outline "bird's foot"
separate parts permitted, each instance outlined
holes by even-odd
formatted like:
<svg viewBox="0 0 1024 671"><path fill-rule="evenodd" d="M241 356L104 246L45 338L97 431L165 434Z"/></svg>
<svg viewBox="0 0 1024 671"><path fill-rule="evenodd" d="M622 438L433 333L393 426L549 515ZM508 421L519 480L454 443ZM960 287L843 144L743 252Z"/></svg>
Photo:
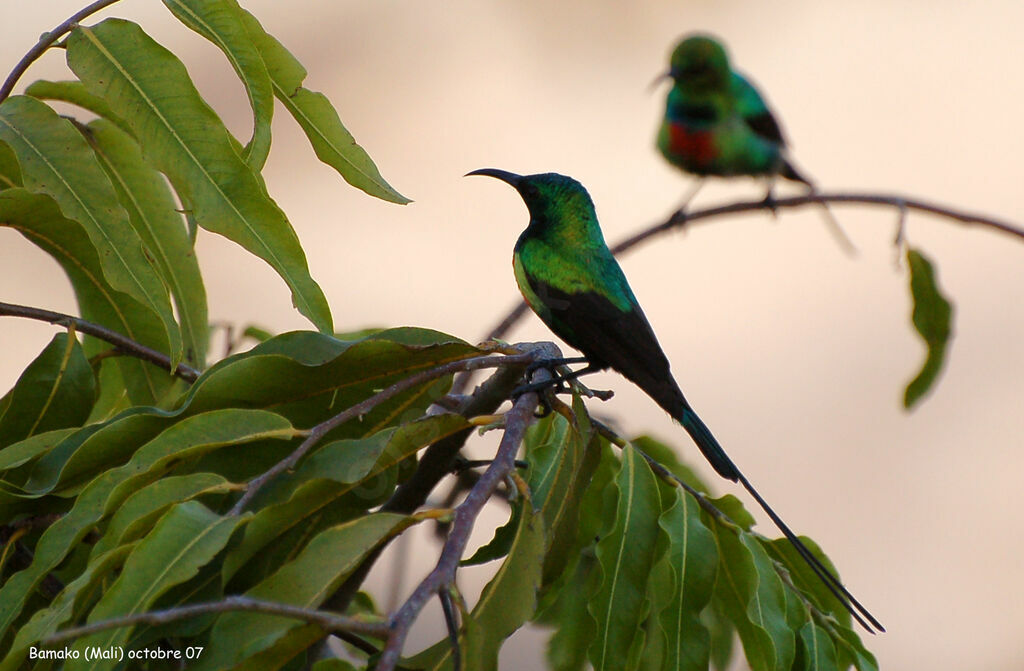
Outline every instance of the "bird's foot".
<svg viewBox="0 0 1024 671"><path fill-rule="evenodd" d="M700 177L695 182L686 196L673 214L671 215L670 220L674 226L678 227L681 231L685 230L688 219L689 206L704 184L706 178Z"/></svg>
<svg viewBox="0 0 1024 671"><path fill-rule="evenodd" d="M571 364L587 363L589 361L584 357L572 357L570 358L557 358L539 359L532 362L527 366L526 375L528 377L537 370L544 369L548 370L553 376L558 377L556 368Z"/></svg>
<svg viewBox="0 0 1024 671"><path fill-rule="evenodd" d="M514 388L509 396L514 403L524 393L538 392L541 409L540 418L550 414L552 410L547 394L569 393L570 389L566 383L577 380L580 376L598 371L600 367L595 365L585 358L548 359L537 361L531 364L534 371L545 367L552 375L551 379L527 383ZM555 370L568 364L586 362L588 366L574 371L566 369L566 372ZM603 400L610 398L612 392L594 392L584 387L585 395L598 397Z"/></svg>
<svg viewBox="0 0 1024 671"><path fill-rule="evenodd" d="M541 359L531 362L527 367L525 376L528 381L537 370L546 370L551 374L551 379L529 383L525 383L513 389L510 396L513 402L526 392L540 392L551 388L557 393L567 392L566 381L575 377L572 371L564 372L557 369L572 364L585 363L589 361L584 357L575 357L573 358L557 358Z"/></svg>
<svg viewBox="0 0 1024 671"><path fill-rule="evenodd" d="M775 198L773 189L769 188L762 202L764 207L770 210L770 211L774 219L778 217L778 208L776 198Z"/></svg>
<svg viewBox="0 0 1024 671"><path fill-rule="evenodd" d="M523 384L513 389L510 394L510 400L514 403L524 394L534 392L538 393L538 400L539 410L533 414L536 418L542 418L548 416L553 410L551 402L548 398L548 394L552 393L556 393L564 388L564 381L558 377L540 382Z"/></svg>
<svg viewBox="0 0 1024 671"><path fill-rule="evenodd" d="M689 220L689 215L685 205L684 206L675 211L669 218L670 225L683 232L687 231Z"/></svg>
<svg viewBox="0 0 1024 671"><path fill-rule="evenodd" d="M610 390L601 390L591 389L578 381L575 384L581 395L590 398L596 398L602 401L609 401L614 395L614 391Z"/></svg>

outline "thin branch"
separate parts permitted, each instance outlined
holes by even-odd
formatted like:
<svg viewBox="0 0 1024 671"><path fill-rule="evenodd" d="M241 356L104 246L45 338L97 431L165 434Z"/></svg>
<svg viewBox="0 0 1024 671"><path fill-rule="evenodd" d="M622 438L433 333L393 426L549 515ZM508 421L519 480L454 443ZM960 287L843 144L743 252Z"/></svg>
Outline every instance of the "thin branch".
<svg viewBox="0 0 1024 671"><path fill-rule="evenodd" d="M241 596L229 596L220 601L182 606L164 610L139 613L118 617L60 631L40 641L42 645L51 646L101 631L140 624L159 625L210 613L220 613L234 611L258 612L287 617L316 625L332 633L355 633L384 638L388 635L387 623L339 615L328 612Z"/></svg>
<svg viewBox="0 0 1024 671"><path fill-rule="evenodd" d="M381 403L404 391L428 381L455 372L529 363L535 359L537 355L530 353L496 356L489 354L463 359L438 366L405 378L363 401L350 407L312 428L307 437L291 454L260 475L247 482L245 493L229 512L233 515L240 514L252 500L261 488L282 473L294 467L300 459L330 431L350 420L365 414Z"/></svg>
<svg viewBox="0 0 1024 671"><path fill-rule="evenodd" d="M388 639L377 665L377 671L394 671L406 637L413 623L431 597L452 584L455 574L471 533L475 519L496 489L515 468L515 456L540 400L536 392L529 392L520 396L506 415L505 430L494 460L460 505L456 508L450 532L435 568L428 574L402 606L391 618ZM546 376L551 375L545 370L539 369L534 376Z"/></svg>
<svg viewBox="0 0 1024 671"><path fill-rule="evenodd" d="M200 376L200 371L181 362L171 372L171 361L168 356L98 324L73 316L43 309L0 302L0 316L16 316L42 321L68 328L73 326L76 330L108 342L124 353L156 365L188 382L193 382Z"/></svg>
<svg viewBox="0 0 1024 671"><path fill-rule="evenodd" d="M16 65L0 88L0 104L8 98L17 82L32 63L83 19L118 1L119 0L98 0L79 11L63 22L51 31L43 34L37 42Z"/></svg>
<svg viewBox="0 0 1024 671"><path fill-rule="evenodd" d="M677 211L661 223L649 227L623 240L611 247L612 254L619 255L648 239L675 229L680 229L702 220L711 219L725 215L766 209L795 208L813 205L825 205L835 203L874 205L894 207L901 211L901 217L907 210L914 210L949 219L965 225L972 225L990 228L1024 240L1024 229L1005 221L979 214L965 212L917 199L894 195L862 193L832 193L816 192L798 196L776 199L769 202L763 199L737 202L691 212ZM527 305L520 301L489 333L487 339L500 339L527 313Z"/></svg>

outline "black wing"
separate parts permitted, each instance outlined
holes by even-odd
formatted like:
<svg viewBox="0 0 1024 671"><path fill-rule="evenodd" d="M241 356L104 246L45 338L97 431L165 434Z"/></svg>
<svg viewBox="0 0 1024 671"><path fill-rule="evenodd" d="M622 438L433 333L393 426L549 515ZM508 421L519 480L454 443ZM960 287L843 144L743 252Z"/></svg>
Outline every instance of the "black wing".
<svg viewBox="0 0 1024 671"><path fill-rule="evenodd" d="M595 292L567 293L530 276L530 288L541 298L548 309L548 315L542 318L555 333L569 344L583 353L591 363L599 367L610 367L619 372L639 386L673 417L680 421L686 402L671 374L668 361L647 319L637 304L629 311L622 311L603 296Z"/></svg>
<svg viewBox="0 0 1024 671"><path fill-rule="evenodd" d="M758 135L782 146L786 144L780 127L773 114L770 111L766 110L757 114L750 116L744 116L745 123Z"/></svg>

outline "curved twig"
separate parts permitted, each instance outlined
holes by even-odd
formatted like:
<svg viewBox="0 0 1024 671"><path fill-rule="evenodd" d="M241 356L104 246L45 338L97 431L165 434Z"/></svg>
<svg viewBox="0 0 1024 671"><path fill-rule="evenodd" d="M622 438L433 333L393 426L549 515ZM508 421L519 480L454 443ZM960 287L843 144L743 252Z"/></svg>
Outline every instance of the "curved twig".
<svg viewBox="0 0 1024 671"><path fill-rule="evenodd" d="M0 316L14 316L43 321L68 328L73 326L76 330L108 342L124 353L156 365L187 382L194 382L200 376L200 371L181 362L171 371L171 359L166 355L96 323L66 314L33 307L0 302Z"/></svg>
<svg viewBox="0 0 1024 671"><path fill-rule="evenodd" d="M539 402L537 392L529 392L520 396L506 415L504 434L492 463L456 509L450 532L435 567L423 580L412 594L392 617L389 624L390 629L387 641L377 665L377 671L393 671L398 661L404 641L413 623L430 598L451 584L466 546L476 518L485 504L497 488L514 469L515 456ZM536 375L550 375L542 369L537 371Z"/></svg>
<svg viewBox="0 0 1024 671"><path fill-rule="evenodd" d="M164 610L139 613L109 619L60 631L39 641L43 646L51 646L101 631L140 624L159 625L204 614L237 611L258 612L287 617L317 625L329 632L362 634L384 639L388 634L387 622L378 622L280 603L242 596L229 596L220 601L182 606Z"/></svg>
<svg viewBox="0 0 1024 671"><path fill-rule="evenodd" d="M8 98L17 82L32 63L36 60L59 39L73 28L77 23L94 13L118 1L119 0L97 0L73 15L52 30L42 35L38 41L15 66L0 88L0 104Z"/></svg>
<svg viewBox="0 0 1024 671"><path fill-rule="evenodd" d="M698 221L726 215L767 209L790 208L837 203L875 205L897 207L903 214L910 209L950 219L966 225L974 225L991 228L1003 233L1024 239L1024 229L1007 222L983 215L964 212L921 200L894 195L863 193L836 193L814 192L798 196L768 200L763 199L737 202L690 212L676 211L665 221L647 228L619 242L610 248L613 254L619 255L650 238L678 228L682 228ZM520 301L504 318L490 330L487 339L500 339L527 311L526 303Z"/></svg>

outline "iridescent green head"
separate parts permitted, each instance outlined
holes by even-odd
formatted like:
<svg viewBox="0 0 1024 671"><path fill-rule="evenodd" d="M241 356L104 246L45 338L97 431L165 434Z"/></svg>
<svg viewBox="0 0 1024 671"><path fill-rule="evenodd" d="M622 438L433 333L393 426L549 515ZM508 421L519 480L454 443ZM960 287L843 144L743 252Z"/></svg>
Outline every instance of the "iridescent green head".
<svg viewBox="0 0 1024 671"><path fill-rule="evenodd" d="M671 56L669 75L678 85L689 91L697 93L725 89L729 86L731 74L728 56L722 44L710 36L704 35L694 35L683 40L675 48Z"/></svg>
<svg viewBox="0 0 1024 671"><path fill-rule="evenodd" d="M531 226L541 229L582 224L596 228L596 216L592 199L582 184L572 178L556 173L545 173L529 175L520 175L502 170L489 168L472 171L468 175L481 175L494 177L509 184L517 190L528 207L531 217Z"/></svg>

